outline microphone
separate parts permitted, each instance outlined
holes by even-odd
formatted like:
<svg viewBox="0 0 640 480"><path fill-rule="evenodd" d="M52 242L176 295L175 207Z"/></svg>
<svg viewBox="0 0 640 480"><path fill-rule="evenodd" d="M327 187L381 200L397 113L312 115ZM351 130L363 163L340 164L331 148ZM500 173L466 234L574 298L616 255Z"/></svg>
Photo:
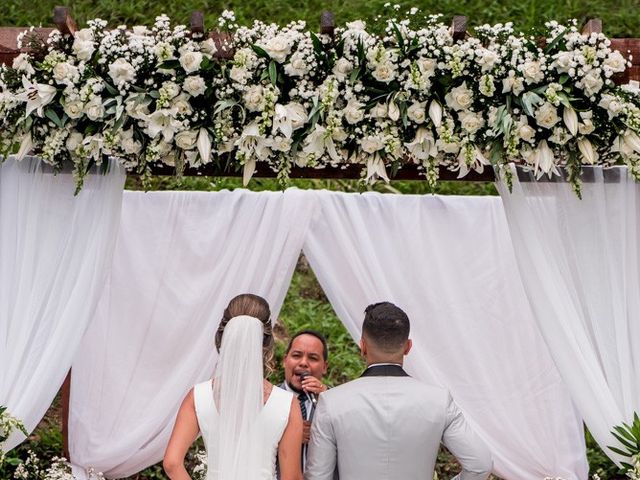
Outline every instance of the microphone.
<svg viewBox="0 0 640 480"><path fill-rule="evenodd" d="M317 396L316 394L312 392L304 391L306 396L308 400L312 403L313 407L315 407L317 403ZM308 372L306 371L299 374L300 380L301 382L306 378L311 376L312 375Z"/></svg>

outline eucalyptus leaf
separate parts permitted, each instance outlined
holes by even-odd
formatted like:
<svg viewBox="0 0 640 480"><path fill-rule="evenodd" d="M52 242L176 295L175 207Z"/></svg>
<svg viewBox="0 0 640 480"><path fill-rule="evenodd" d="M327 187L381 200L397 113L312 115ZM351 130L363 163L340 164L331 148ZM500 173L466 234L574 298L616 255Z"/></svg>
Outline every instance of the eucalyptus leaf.
<svg viewBox="0 0 640 480"><path fill-rule="evenodd" d="M270 63L268 68L269 76L271 83L275 86L277 85L278 75L277 65L275 61L272 60Z"/></svg>

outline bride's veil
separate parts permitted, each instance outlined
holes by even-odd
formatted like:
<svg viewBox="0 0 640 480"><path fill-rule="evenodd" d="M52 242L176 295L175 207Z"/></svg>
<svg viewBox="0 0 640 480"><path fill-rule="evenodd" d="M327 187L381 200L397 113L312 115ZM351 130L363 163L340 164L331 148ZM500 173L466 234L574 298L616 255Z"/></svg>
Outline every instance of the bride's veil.
<svg viewBox="0 0 640 480"><path fill-rule="evenodd" d="M263 358L262 354L263 334L263 323L255 317L242 315L232 318L226 325L222 339L219 357L215 371L213 385L213 397L219 413L218 428L209 429L210 440L214 440L218 436L217 441L207 443L213 447L217 443L218 449L210 448L208 455L209 472L207 479L226 480L253 480L259 478L260 466L261 433L257 418L263 406ZM217 466L217 475L212 471Z"/></svg>

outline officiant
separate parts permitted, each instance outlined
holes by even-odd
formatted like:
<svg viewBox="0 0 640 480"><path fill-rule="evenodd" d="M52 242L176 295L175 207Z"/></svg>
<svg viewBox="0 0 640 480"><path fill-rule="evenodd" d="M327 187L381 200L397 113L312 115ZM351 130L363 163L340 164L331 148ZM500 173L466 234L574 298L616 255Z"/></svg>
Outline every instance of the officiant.
<svg viewBox="0 0 640 480"><path fill-rule="evenodd" d="M306 451L304 447L310 439L310 430L315 410L315 405L319 394L327 390L327 386L322 381L327 372L328 364L328 350L326 338L322 333L314 330L304 330L295 334L291 339L287 347L283 361L285 380L280 387L296 394L299 400L304 422L303 443L303 463Z"/></svg>

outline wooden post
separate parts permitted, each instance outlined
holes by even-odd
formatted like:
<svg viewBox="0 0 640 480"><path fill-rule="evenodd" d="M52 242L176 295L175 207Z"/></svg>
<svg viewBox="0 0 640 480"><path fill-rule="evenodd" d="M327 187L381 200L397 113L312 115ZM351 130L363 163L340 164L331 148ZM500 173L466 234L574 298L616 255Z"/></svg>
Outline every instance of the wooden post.
<svg viewBox="0 0 640 480"><path fill-rule="evenodd" d="M467 25L467 16L457 15L453 17L452 24L452 35L454 42L464 40L466 35Z"/></svg>
<svg viewBox="0 0 640 480"><path fill-rule="evenodd" d="M72 18L69 7L64 7L58 6L54 8L53 17L54 24L56 25L58 30L64 35L74 35L77 30L77 26L75 20Z"/></svg>
<svg viewBox="0 0 640 480"><path fill-rule="evenodd" d="M602 20L598 18L593 18L588 20L585 24L582 29L582 34L587 36L593 33L602 33Z"/></svg>
<svg viewBox="0 0 640 480"><path fill-rule="evenodd" d="M69 433L68 429L69 419L70 392L71 386L71 370L70 370L63 383L61 390L62 423L63 450L63 454L66 459L70 461L69 450Z"/></svg>
<svg viewBox="0 0 640 480"><path fill-rule="evenodd" d="M203 12L199 11L195 11L191 14L190 23L190 29L192 34L200 35L204 34L204 17Z"/></svg>
<svg viewBox="0 0 640 480"><path fill-rule="evenodd" d="M320 33L328 35L334 38L335 26L335 18L333 13L329 11L324 11L321 13L320 28Z"/></svg>

